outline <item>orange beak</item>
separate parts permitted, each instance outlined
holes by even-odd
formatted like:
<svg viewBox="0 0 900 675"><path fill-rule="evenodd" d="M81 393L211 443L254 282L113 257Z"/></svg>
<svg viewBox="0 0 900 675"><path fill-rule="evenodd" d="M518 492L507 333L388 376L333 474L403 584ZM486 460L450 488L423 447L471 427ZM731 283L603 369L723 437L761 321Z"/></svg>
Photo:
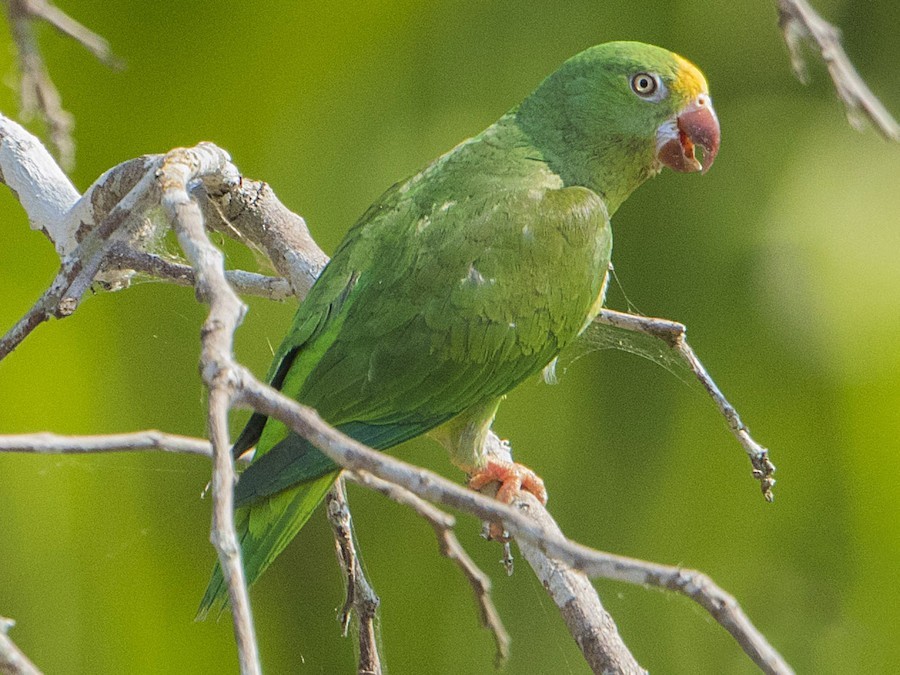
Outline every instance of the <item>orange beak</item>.
<svg viewBox="0 0 900 675"><path fill-rule="evenodd" d="M662 125L657 132L657 159L665 166L679 172L690 172L701 171L705 173L712 165L718 152L720 140L720 129L717 117L712 105L711 100L707 94L700 94L673 119ZM703 164L695 156L695 146L700 146L703 150Z"/></svg>

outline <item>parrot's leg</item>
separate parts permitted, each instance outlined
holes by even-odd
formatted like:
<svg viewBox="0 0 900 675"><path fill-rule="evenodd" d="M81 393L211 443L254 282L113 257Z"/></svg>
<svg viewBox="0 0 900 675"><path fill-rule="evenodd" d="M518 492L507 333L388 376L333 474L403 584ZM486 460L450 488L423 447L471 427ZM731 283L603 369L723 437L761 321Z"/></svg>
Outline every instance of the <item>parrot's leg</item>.
<svg viewBox="0 0 900 675"><path fill-rule="evenodd" d="M544 505L547 500L547 494L542 480L531 470L520 464L489 456L485 451L485 443L500 402L503 398L496 398L472 407L430 433L438 441L447 449L454 464L469 475L469 486L476 491L493 482L501 483L495 498L507 504L511 504L519 491L523 489L534 494Z"/></svg>

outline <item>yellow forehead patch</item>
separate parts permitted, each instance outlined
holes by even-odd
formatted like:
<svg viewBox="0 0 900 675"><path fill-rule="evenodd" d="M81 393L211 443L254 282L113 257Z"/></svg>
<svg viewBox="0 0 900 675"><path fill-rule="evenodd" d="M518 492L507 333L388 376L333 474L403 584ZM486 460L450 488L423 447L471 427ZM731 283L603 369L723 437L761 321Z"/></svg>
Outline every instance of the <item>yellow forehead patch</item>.
<svg viewBox="0 0 900 675"><path fill-rule="evenodd" d="M708 86L704 76L696 66L682 57L674 55L679 67L677 76L672 86L676 93L686 99L692 99L701 93L708 93Z"/></svg>

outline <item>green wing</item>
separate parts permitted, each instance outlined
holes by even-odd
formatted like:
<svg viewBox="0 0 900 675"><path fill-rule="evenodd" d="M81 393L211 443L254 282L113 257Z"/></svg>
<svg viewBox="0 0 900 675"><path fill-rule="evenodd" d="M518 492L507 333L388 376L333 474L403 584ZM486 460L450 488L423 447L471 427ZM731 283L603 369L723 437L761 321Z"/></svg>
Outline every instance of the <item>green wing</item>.
<svg viewBox="0 0 900 675"><path fill-rule="evenodd" d="M284 382L284 391L318 410L324 418L352 437L382 450L429 431L473 406L501 396L548 363L582 329L598 297L608 261L610 238L604 213L595 194L579 187L539 192L517 192L454 205L416 218L393 216L373 223L366 231L375 247L366 251L367 269L360 264L353 268L359 279L331 321L342 325L337 329L324 328L316 339L299 352ZM249 504L314 475L308 471L318 453L282 439L243 472L236 496L240 504ZM387 227L412 221L412 230L390 236L372 236L384 220ZM334 464L321 464L321 473L334 468ZM357 251L351 248L346 256L353 260Z"/></svg>
<svg viewBox="0 0 900 675"><path fill-rule="evenodd" d="M589 189L575 188L514 190L456 201L394 188L351 231L300 308L270 371L270 380L288 395L317 409L324 419L351 436L378 449L385 449L431 430L472 407L502 396L544 366L578 334L596 310L609 259L611 237L603 201ZM240 477L236 491L245 573L251 584L299 531L337 476L336 465L277 421L255 415L235 446L237 454L257 443L256 459ZM218 568L201 604L200 616L226 597Z"/></svg>

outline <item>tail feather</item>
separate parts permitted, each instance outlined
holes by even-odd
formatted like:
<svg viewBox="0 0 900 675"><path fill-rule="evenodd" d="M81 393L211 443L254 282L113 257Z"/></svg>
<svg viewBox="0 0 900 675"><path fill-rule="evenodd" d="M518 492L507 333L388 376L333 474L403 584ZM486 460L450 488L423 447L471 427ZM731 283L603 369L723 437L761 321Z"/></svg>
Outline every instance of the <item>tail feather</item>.
<svg viewBox="0 0 900 675"><path fill-rule="evenodd" d="M314 480L286 490L261 503L236 511L236 525L238 530L247 586L252 585L297 534L323 499L337 478L339 471L334 471ZM228 605L228 592L219 563L217 563L196 615L196 620L204 620L213 609L223 610Z"/></svg>
<svg viewBox="0 0 900 675"><path fill-rule="evenodd" d="M241 476L235 489L236 519L247 586L252 585L302 528L335 481L339 473L337 465L308 441L292 432L265 452L259 454ZM412 423L379 425L353 422L336 427L361 443L379 449L388 448L427 431L447 420L442 417ZM198 610L196 620L203 620L214 609L224 609L228 602L228 592L220 567L217 563ZM243 452L259 439L266 418L253 416L235 446L236 451Z"/></svg>

